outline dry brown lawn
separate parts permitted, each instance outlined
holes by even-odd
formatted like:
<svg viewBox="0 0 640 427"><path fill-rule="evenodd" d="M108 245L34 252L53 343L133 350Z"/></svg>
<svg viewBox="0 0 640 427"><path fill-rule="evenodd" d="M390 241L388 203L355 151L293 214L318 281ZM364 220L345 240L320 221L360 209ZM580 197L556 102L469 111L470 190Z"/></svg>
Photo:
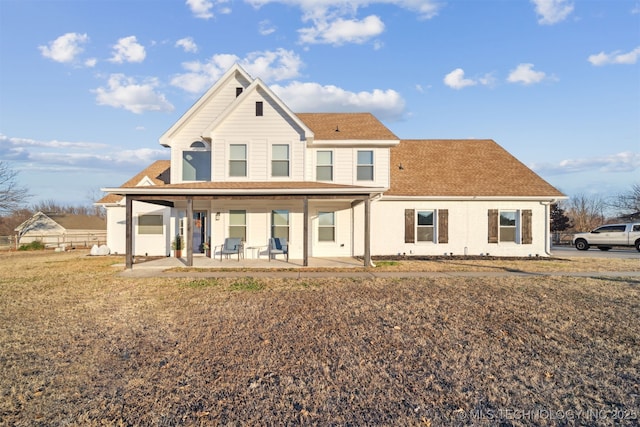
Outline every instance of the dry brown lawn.
<svg viewBox="0 0 640 427"><path fill-rule="evenodd" d="M510 277L488 278L361 279L256 279L251 277L222 279L121 278L112 264L122 259L85 256L86 252L64 253L0 253L0 425L48 425L638 425L640 415L640 282L639 278ZM478 268L529 271L555 261L531 260L485 264ZM588 270L632 270L636 264L592 259Z"/></svg>

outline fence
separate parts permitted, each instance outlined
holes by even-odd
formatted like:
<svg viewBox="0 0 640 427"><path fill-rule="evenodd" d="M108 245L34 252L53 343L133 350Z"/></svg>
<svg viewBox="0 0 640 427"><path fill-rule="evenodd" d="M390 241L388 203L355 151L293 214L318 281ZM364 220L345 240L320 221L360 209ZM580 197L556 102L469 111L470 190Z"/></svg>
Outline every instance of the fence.
<svg viewBox="0 0 640 427"><path fill-rule="evenodd" d="M0 236L0 250L14 250L18 249L20 245L28 244L34 241L41 241L46 247L51 249L58 248L72 249L77 248L89 248L95 245L100 246L106 244L106 232L91 232L93 233L61 234L29 234L22 237L17 244L17 236Z"/></svg>

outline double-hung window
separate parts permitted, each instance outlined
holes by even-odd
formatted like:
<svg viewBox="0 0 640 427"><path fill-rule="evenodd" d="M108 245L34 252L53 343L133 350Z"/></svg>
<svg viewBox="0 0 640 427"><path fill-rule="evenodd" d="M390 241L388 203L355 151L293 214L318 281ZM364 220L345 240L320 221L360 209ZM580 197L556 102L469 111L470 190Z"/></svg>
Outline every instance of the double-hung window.
<svg viewBox="0 0 640 427"><path fill-rule="evenodd" d="M162 235L164 230L163 215L149 214L143 214L138 217L138 234L143 234Z"/></svg>
<svg viewBox="0 0 640 427"><path fill-rule="evenodd" d="M317 151L316 174L316 181L333 181L333 151Z"/></svg>
<svg viewBox="0 0 640 427"><path fill-rule="evenodd" d="M499 242L516 242L517 234L517 223L518 211L500 211L499 218Z"/></svg>
<svg viewBox="0 0 640 427"><path fill-rule="evenodd" d="M373 181L374 177L374 155L372 150L359 150L357 153L357 181Z"/></svg>
<svg viewBox="0 0 640 427"><path fill-rule="evenodd" d="M229 210L229 238L239 238L243 241L246 241L246 219L247 215L245 210Z"/></svg>
<svg viewBox="0 0 640 427"><path fill-rule="evenodd" d="M229 174L230 177L247 177L247 144L231 144L230 147Z"/></svg>
<svg viewBox="0 0 640 427"><path fill-rule="evenodd" d="M289 239L289 211L285 210L272 210L272 224L271 237L276 238L282 238Z"/></svg>
<svg viewBox="0 0 640 427"><path fill-rule="evenodd" d="M273 144L272 147L272 177L289 177L289 145L285 144Z"/></svg>
<svg viewBox="0 0 640 427"><path fill-rule="evenodd" d="M417 242L434 242L434 211L417 211Z"/></svg>
<svg viewBox="0 0 640 427"><path fill-rule="evenodd" d="M318 241L323 242L335 242L335 212L318 212Z"/></svg>

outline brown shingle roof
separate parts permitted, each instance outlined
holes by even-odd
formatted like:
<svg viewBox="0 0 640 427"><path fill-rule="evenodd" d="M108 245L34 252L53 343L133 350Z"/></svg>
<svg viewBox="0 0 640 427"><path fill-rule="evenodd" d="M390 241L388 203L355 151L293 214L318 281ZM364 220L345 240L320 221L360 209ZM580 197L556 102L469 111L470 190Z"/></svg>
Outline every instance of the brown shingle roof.
<svg viewBox="0 0 640 427"><path fill-rule="evenodd" d="M563 197L562 193L549 184L492 140L402 140L399 145L391 148L391 188L384 194L396 196L476 196L521 197L530 196Z"/></svg>
<svg viewBox="0 0 640 427"><path fill-rule="evenodd" d="M158 160L124 183L121 187L135 187L146 176L156 185L164 185L170 182L170 160ZM122 196L114 194L109 194L95 202L99 204L105 204L118 203L122 198Z"/></svg>
<svg viewBox="0 0 640 427"><path fill-rule="evenodd" d="M398 140L399 138L370 113L297 113L296 115L302 120L304 124L314 132L314 138L317 140Z"/></svg>
<svg viewBox="0 0 640 427"><path fill-rule="evenodd" d="M48 214L47 216L67 230L106 230L106 222L104 218L94 216L61 214Z"/></svg>

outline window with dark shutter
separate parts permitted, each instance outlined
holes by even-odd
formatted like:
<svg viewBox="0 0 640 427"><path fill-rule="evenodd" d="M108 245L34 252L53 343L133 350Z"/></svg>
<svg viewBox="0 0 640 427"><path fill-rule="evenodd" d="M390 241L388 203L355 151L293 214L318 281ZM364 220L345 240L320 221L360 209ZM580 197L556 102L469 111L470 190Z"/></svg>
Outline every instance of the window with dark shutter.
<svg viewBox="0 0 640 427"><path fill-rule="evenodd" d="M405 243L415 243L415 211L412 209L405 209Z"/></svg>
<svg viewBox="0 0 640 427"><path fill-rule="evenodd" d="M488 212L488 243L498 243L498 209L489 209Z"/></svg>
<svg viewBox="0 0 640 427"><path fill-rule="evenodd" d="M438 209L438 243L448 243L448 209Z"/></svg>
<svg viewBox="0 0 640 427"><path fill-rule="evenodd" d="M522 210L522 244L532 244L533 237L532 234L532 210Z"/></svg>

